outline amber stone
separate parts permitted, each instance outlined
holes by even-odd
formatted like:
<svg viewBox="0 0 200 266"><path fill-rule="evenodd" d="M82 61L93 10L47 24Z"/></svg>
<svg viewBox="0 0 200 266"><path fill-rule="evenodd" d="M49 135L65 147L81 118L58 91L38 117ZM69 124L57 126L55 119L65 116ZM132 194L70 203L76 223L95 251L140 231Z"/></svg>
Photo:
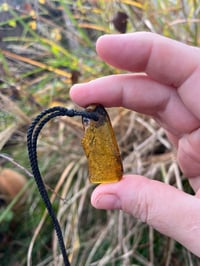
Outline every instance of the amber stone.
<svg viewBox="0 0 200 266"><path fill-rule="evenodd" d="M82 145L88 160L89 178L92 183L108 183L115 182L119 181L122 177L123 172L123 168L119 150L118 146L112 126L108 114L105 109L102 105L91 105L86 108L86 112L96 112L98 119L97 121L83 117L82 121L84 129L84 135L82 139Z"/></svg>

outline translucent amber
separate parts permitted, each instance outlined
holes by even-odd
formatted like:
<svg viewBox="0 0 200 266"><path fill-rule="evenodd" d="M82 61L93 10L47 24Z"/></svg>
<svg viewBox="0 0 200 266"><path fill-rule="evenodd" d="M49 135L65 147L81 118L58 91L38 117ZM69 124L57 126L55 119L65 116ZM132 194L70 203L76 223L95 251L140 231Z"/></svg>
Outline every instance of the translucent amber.
<svg viewBox="0 0 200 266"><path fill-rule="evenodd" d="M92 183L106 183L117 182L122 178L123 170L120 154L118 146L112 126L108 115L106 111L103 106L99 105L92 105L88 107L87 106L86 111L91 112L96 112L98 117L98 121L94 121L94 120L83 117L82 121L84 129L84 135L82 139L82 145L88 160L89 174L89 178Z"/></svg>

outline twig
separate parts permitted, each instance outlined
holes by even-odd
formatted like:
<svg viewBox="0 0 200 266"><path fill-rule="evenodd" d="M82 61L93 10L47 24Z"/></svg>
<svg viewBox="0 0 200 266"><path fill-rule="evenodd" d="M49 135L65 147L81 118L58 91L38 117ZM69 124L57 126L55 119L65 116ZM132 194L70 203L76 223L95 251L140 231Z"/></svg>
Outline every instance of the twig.
<svg viewBox="0 0 200 266"><path fill-rule="evenodd" d="M0 157L1 157L12 163L12 164L16 166L27 174L28 176L33 177L33 174L24 167L17 162L11 157L5 154L1 153L0 152Z"/></svg>

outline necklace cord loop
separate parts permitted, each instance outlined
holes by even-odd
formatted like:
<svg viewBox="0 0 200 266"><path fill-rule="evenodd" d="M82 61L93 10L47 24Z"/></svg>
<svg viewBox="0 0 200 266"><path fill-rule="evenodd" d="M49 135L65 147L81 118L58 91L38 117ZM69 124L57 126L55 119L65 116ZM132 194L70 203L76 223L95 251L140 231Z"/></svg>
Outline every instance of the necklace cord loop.
<svg viewBox="0 0 200 266"><path fill-rule="evenodd" d="M31 166L32 172L40 194L42 198L50 216L55 230L57 235L59 245L63 258L65 266L70 266L70 265L66 251L63 237L60 225L55 214L46 189L39 169L37 157L37 140L40 133L45 124L52 119L58 116L70 116L68 117L81 116L87 118L92 119L96 121L98 120L98 115L94 112L83 111L81 110L68 109L64 107L57 106L55 107L49 108L43 111L34 119L32 123L29 127L27 133L27 146L30 164Z"/></svg>

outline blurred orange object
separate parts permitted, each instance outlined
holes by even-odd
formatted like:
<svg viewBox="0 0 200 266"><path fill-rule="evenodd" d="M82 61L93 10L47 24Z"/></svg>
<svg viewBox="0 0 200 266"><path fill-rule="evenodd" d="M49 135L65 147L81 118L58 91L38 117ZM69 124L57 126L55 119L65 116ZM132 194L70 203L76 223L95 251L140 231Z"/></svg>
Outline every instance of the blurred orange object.
<svg viewBox="0 0 200 266"><path fill-rule="evenodd" d="M27 180L24 176L13 170L7 168L3 168L5 169L0 170L0 199L6 203L4 204L9 204L15 197L17 195L27 182ZM20 197L19 201L14 205L14 209L16 209L25 202L25 192L22 197Z"/></svg>

